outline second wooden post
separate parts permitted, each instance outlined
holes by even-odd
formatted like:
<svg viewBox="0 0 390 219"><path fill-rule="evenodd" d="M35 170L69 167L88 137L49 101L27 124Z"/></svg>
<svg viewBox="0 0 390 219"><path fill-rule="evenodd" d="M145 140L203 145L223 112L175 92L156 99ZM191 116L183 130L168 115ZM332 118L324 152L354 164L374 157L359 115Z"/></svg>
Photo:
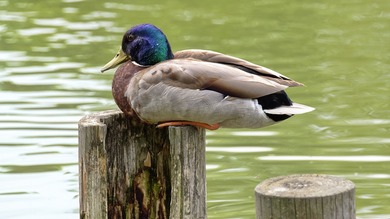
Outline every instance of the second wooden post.
<svg viewBox="0 0 390 219"><path fill-rule="evenodd" d="M255 189L256 211L256 219L275 219L277 218L290 219L355 219L355 185L350 181L346 179L334 176L313 174L298 174L294 175L282 176L268 179L259 184Z"/></svg>

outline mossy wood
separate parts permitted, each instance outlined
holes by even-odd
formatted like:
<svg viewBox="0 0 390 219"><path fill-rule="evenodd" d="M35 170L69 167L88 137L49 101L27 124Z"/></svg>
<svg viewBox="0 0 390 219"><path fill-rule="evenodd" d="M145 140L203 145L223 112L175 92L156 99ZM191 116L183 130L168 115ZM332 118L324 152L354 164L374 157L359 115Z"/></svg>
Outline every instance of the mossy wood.
<svg viewBox="0 0 390 219"><path fill-rule="evenodd" d="M111 219L176 218L206 218L205 152L205 130L192 127L173 127L158 129L153 125L142 124L126 116L118 111L107 111L88 115L79 121L79 161L80 183L80 218L97 219Z"/></svg>

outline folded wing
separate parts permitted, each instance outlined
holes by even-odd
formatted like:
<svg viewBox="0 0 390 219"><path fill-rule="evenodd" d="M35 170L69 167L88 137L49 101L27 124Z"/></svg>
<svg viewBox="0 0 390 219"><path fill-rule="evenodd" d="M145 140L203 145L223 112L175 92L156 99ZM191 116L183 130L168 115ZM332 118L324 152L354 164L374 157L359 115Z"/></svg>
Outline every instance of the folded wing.
<svg viewBox="0 0 390 219"><path fill-rule="evenodd" d="M179 51L174 54L176 59L185 58L191 58L209 62L218 63L228 65L240 69L249 73L265 77L276 82L290 87L295 86L302 86L303 84L295 81L277 72L267 68L236 57L231 56L216 52L207 50L199 50L194 49L190 50L185 50Z"/></svg>
<svg viewBox="0 0 390 219"><path fill-rule="evenodd" d="M183 58L175 59L166 61L145 69L142 75L142 82L149 84L165 83L167 86L191 89L204 89L213 90L229 96L244 98L257 98L286 89L289 86L284 83L278 83L278 81L269 79L278 76L268 77L262 77L258 75L249 73L238 68L223 64L212 62L207 62L191 58ZM277 78L280 80L289 80L282 78Z"/></svg>

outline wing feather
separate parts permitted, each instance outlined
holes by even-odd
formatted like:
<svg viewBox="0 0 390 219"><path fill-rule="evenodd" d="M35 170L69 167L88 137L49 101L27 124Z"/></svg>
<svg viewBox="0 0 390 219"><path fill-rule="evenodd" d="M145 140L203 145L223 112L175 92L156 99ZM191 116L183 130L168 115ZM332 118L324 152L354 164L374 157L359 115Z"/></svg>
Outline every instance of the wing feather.
<svg viewBox="0 0 390 219"><path fill-rule="evenodd" d="M289 86L278 83L265 77L261 77L257 75L248 73L237 68L222 64L191 59L173 59L158 64L143 70L142 77L142 81L148 84L154 84L163 83L170 86L192 89L204 89L213 90L230 96L244 98L256 98L286 89Z"/></svg>
<svg viewBox="0 0 390 219"><path fill-rule="evenodd" d="M239 58L212 51L206 50L199 50L194 49L190 50L185 50L179 51L175 53L175 59L187 58L191 58L209 62L219 63L229 65L233 67L238 68L247 72L261 76L268 77L269 79L281 84L291 87L292 86L302 86L303 84L293 80L275 71L270 69L250 62Z"/></svg>

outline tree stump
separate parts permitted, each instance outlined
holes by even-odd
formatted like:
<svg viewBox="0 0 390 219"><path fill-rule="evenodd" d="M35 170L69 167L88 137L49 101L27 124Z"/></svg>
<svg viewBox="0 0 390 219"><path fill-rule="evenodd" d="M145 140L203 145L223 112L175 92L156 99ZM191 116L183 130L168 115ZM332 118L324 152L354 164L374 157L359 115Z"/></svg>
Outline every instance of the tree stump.
<svg viewBox="0 0 390 219"><path fill-rule="evenodd" d="M300 175L293 175L277 177L265 180L255 188L256 208L256 219L336 219L355 219L355 186L351 181L341 178L327 175L305 174Z"/></svg>
<svg viewBox="0 0 390 219"><path fill-rule="evenodd" d="M79 123L79 162L80 184L80 218L91 219L133 219L160 218L164 219L173 218L206 218L205 150L205 131L191 126L181 127L173 127L158 129L153 125L142 124L118 111L106 111L84 116Z"/></svg>

